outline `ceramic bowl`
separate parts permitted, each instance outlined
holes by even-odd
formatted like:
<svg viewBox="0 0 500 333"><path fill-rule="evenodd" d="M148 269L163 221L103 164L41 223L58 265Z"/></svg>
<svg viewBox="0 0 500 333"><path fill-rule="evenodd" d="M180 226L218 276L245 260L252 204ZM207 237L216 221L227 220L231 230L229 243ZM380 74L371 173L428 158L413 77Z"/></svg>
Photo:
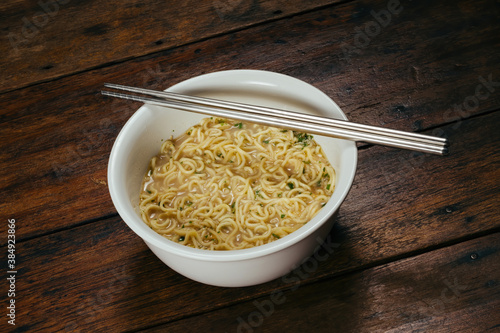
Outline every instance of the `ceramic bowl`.
<svg viewBox="0 0 500 333"><path fill-rule="evenodd" d="M139 108L127 122L118 135L111 151L108 168L108 181L111 198L121 218L147 245L157 257L172 269L193 280L206 284L225 287L239 287L259 284L281 277L297 267L314 253L331 229L334 222L334 216L351 188L357 164L357 149L354 142L315 135L315 139L321 146L336 171L336 186L332 197L316 216L304 226L287 236L267 244L247 249L227 251L212 251L191 248L166 239L152 230L142 221L138 207L141 184L148 167L150 159L158 153L162 140L179 135L203 119L204 115L170 109L146 104ZM241 102L309 113L341 119L347 119L336 103L316 88L300 80L284 75L266 71L248 70L232 70L201 75L174 85L168 91Z"/></svg>

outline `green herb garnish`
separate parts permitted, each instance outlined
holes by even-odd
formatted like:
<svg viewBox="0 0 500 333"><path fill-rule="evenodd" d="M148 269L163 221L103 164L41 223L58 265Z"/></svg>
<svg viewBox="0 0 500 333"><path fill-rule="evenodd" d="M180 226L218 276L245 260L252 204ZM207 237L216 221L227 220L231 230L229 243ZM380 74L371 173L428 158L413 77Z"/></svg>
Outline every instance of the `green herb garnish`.
<svg viewBox="0 0 500 333"><path fill-rule="evenodd" d="M313 136L308 134L294 131L294 135L299 143L304 143L309 140L313 138Z"/></svg>

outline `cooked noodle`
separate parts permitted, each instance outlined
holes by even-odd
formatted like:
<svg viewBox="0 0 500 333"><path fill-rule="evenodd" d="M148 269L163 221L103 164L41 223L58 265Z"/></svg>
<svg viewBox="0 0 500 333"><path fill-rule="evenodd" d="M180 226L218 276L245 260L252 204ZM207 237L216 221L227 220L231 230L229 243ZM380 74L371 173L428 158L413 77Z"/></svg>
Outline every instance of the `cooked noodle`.
<svg viewBox="0 0 500 333"><path fill-rule="evenodd" d="M335 185L335 172L321 148L310 135L276 128L212 117L204 120L177 138L163 142L159 155L153 157L140 194L142 218L154 231L171 240L190 247L213 250L226 250L241 249L262 245L283 237L298 229L314 217L331 196Z"/></svg>

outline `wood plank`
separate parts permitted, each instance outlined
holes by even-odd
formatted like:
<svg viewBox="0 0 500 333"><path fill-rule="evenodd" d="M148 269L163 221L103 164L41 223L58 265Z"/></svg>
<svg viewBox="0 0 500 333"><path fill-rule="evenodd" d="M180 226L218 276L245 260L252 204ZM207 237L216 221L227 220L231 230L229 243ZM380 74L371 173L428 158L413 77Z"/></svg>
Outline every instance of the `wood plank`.
<svg viewBox="0 0 500 333"><path fill-rule="evenodd" d="M358 55L351 56L349 61L339 61L343 56L341 42L353 37L356 27L373 20L369 10L383 10L387 3L383 1L357 2L313 12L165 52L0 95L0 176L2 187L0 209L21 221L17 237L28 238L77 225L115 214L106 186L106 165L111 145L124 122L140 105L101 97L98 93L104 82L114 82L160 89L182 80L207 72L237 68L256 68L276 71L295 76L313 84L331 96L354 121L403 129L426 129L450 122L460 116L466 119L498 108L500 104L500 89L496 86L500 76L495 71L499 45L494 43L499 36L497 24L491 24L491 1L477 1L472 9L466 4L424 2L404 4L405 10ZM408 160L408 152L390 152L389 163L383 162L365 181L376 189L382 189L389 183L405 184L408 175L403 171L394 174L401 159ZM407 38L394 53L387 52L374 70L374 59L378 59L378 52L403 41L402 32L412 33L414 25L423 26L429 35L444 23L435 23L427 17L438 17L451 26L464 25L467 29L451 29L434 38L432 46L426 46L427 35L412 36L411 44ZM478 107L465 112L455 112L452 105L471 100L480 84L478 74L494 83L480 89L481 96L491 89L487 98L480 98ZM466 153L458 146L458 152L446 158L430 158L433 165L461 163ZM359 177L376 163L372 156L381 154L378 147L374 154L360 155ZM469 141L482 152L474 162L479 163L481 156L497 156L495 147ZM410 68L418 63L422 71L418 81L409 79ZM458 53L452 52L456 44L470 45ZM393 186L394 200L408 200L395 194L400 189ZM380 171L391 171L389 179L381 179ZM364 195L371 196L370 189L358 184ZM451 179L440 195L454 188ZM376 211L379 215L387 205L382 201ZM425 196L427 188L419 186L418 195ZM455 122L452 127L459 129L467 122ZM457 130L452 136L452 140L462 141ZM454 41L453 45L440 45L447 39ZM477 50L484 50L480 58L475 57ZM238 54L245 54L250 61L243 60ZM344 206L360 204L354 200ZM441 16L443 11L449 11L450 15ZM432 173L421 173L424 179ZM440 134L438 128L429 133ZM373 87L375 81L382 88ZM0 225L2 233L7 226ZM464 63L460 68L454 63ZM383 193L388 198L393 193ZM441 168L444 173L452 171ZM462 177L454 174L449 177Z"/></svg>
<svg viewBox="0 0 500 333"><path fill-rule="evenodd" d="M499 231L498 208L498 179L493 176L498 170L499 152L496 146L498 139L497 128L500 112L467 120L458 131L453 131L453 123L442 130L464 141L452 145L454 158L444 159L434 156L427 158L424 166L415 167L413 177L386 178L378 171L396 169L396 172L407 172L397 167L401 152L383 148L362 149L363 162L354 187L340 213L339 219L316 262L308 262L286 278L253 287L231 289L206 286L186 279L162 264L117 216L22 242L16 248L20 262L17 288L19 293L19 318L30 318L29 329L54 331L67 328L73 331L94 331L99 330L128 331L161 325L229 306L258 297L266 297L275 289L293 289L299 281L301 286L342 275L430 249ZM436 184L425 179L430 167L441 176L440 184L449 186L436 189ZM407 209L409 198L419 198L414 209ZM400 277L406 282L418 267ZM480 170L472 179L465 170ZM491 154L486 165L480 157ZM455 198L462 198L460 205L456 205ZM383 302L383 296L378 293L377 300ZM375 184L381 187L375 189L368 184ZM342 291L343 282L335 290ZM365 181L378 178L377 183ZM496 243L489 241L484 243L488 246ZM372 198L366 199L368 189ZM350 303L343 301L335 307ZM243 310L238 315L249 315ZM419 300L426 301L430 294ZM339 297L350 296L341 293ZM433 262L426 259L420 262Z"/></svg>
<svg viewBox="0 0 500 333"><path fill-rule="evenodd" d="M216 332L274 332L278 331L295 332L480 332L492 332L500 328L500 319L497 311L500 306L500 233L484 237L356 273L310 285L297 284L289 290L277 288L264 297L212 312L148 329L140 332L178 332L193 331Z"/></svg>
<svg viewBox="0 0 500 333"><path fill-rule="evenodd" d="M77 332L100 331L121 332L160 323L198 311L206 311L225 304L237 302L239 297L234 294L234 289L205 286L187 279L171 270L157 259L140 239L118 218L114 218L71 229L17 244L16 251L19 259L16 287L16 314L19 324L18 331L66 331ZM1 294L0 301L5 303L6 295ZM189 300L193 300L197 303L192 307Z"/></svg>
<svg viewBox="0 0 500 333"><path fill-rule="evenodd" d="M394 255L405 252L419 251L446 242L444 233L453 230L454 239L466 237L499 227L500 202L498 195L500 188L498 169L500 162L500 149L496 146L500 139L497 128L500 121L500 113L496 112L491 114L439 128L451 140L450 155L443 157L391 150L383 147L374 147L361 155L359 167L353 187L343 206L335 230L342 243L344 238L353 241L345 250L348 254L341 259L347 267L353 260L360 264L383 259L387 254L387 243ZM366 229L365 224L371 225Z"/></svg>
<svg viewBox="0 0 500 333"><path fill-rule="evenodd" d="M314 9L337 1L318 0L313 2L272 0L251 1L245 0L225 0L207 1L180 0L165 2L147 2L135 0L118 5L113 1L83 1L53 0L31 1L30 0L0 3L0 29L5 37L0 45L0 70L3 74L0 81L0 92L18 88L31 84L83 71L100 66L191 43L230 31Z"/></svg>

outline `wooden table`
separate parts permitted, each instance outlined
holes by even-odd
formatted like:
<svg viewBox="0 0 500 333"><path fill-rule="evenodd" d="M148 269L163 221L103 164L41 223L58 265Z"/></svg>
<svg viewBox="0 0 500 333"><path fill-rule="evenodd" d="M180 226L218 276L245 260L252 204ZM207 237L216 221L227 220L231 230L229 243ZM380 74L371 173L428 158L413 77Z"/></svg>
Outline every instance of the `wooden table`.
<svg viewBox="0 0 500 333"><path fill-rule="evenodd" d="M2 332L467 332L500 332L500 216L499 201L500 131L500 2L496 0L461 1L361 0L352 1L232 0L112 1L27 0L1 3L0 83L1 229L2 266L0 299ZM319 88L337 102L352 121L448 137L451 143L449 156L437 156L360 143L356 179L329 237L328 258L299 268L279 280L243 289L212 287L186 279L161 263L119 217L108 194L106 172L110 149L120 129L140 104L100 96L104 81L160 89L204 73L240 68L267 70L290 75Z"/></svg>

